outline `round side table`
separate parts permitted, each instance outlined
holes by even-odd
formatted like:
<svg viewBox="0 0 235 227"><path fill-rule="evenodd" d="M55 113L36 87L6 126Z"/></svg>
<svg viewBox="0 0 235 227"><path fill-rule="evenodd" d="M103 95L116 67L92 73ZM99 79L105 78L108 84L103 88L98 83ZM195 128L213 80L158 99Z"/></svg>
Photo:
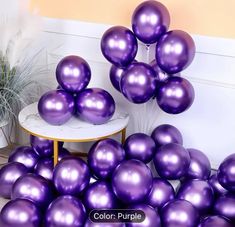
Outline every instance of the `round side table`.
<svg viewBox="0 0 235 227"><path fill-rule="evenodd" d="M117 109L113 117L105 124L99 125L95 125L82 121L76 117L72 117L69 121L62 125L58 126L51 125L44 121L39 115L37 107L37 102L29 105L22 109L18 116L19 122L21 126L24 130L30 134L47 139L54 141L54 165L56 165L58 161L58 142L87 142L94 141L106 138L121 133L122 137L122 144L125 140L126 132L126 128L128 124L129 118L128 114Z"/></svg>

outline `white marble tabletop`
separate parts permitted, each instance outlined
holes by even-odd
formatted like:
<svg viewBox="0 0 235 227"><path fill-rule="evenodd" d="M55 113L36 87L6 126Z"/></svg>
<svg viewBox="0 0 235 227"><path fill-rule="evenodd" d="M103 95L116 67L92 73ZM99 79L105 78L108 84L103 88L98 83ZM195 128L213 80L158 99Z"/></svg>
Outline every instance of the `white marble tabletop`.
<svg viewBox="0 0 235 227"><path fill-rule="evenodd" d="M86 141L93 140L112 135L116 133L121 131L122 129L126 128L129 120L129 115L125 112L121 111L117 108L114 115L106 124L98 125L94 125L83 121L73 116L69 121L64 124L60 126L54 126L49 124L42 119L39 114L37 107L37 102L32 104L27 106L20 112L18 117L20 125L27 131L31 134L60 141L73 142Z"/></svg>

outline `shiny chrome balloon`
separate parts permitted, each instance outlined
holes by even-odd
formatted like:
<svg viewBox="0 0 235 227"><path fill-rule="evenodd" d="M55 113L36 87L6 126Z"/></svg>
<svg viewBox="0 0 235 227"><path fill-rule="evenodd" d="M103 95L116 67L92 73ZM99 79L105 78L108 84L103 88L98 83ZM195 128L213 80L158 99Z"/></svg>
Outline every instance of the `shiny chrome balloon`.
<svg viewBox="0 0 235 227"><path fill-rule="evenodd" d="M77 95L76 102L76 108L78 116L83 120L93 124L103 124L107 122L113 115L115 111L115 102L112 96L106 91L102 89L98 88L89 88L84 90Z"/></svg>
<svg viewBox="0 0 235 227"><path fill-rule="evenodd" d="M132 32L132 31L125 27L121 26L116 26L109 28L103 35L101 41L101 50L105 58L110 62L115 65L119 67L125 67L129 65L134 59L137 53L138 46L137 44L137 40Z"/></svg>
<svg viewBox="0 0 235 227"><path fill-rule="evenodd" d="M171 143L170 143L163 146L162 146L157 150L153 160L154 162L155 168L157 172L161 177L165 179L176 180L181 178L185 176L188 170L190 163L190 158L189 153L184 147L179 144Z"/></svg>
<svg viewBox="0 0 235 227"><path fill-rule="evenodd" d="M51 158L42 158L44 159L40 159L36 165L34 169L34 173L43 177L48 180L52 180L53 176L53 172L54 166L53 159Z"/></svg>
<svg viewBox="0 0 235 227"><path fill-rule="evenodd" d="M145 1L139 5L137 7L134 12L132 16L132 28L135 35L138 39L146 44L152 44L158 41L161 36L167 31L170 23L170 16L168 11L166 7L161 3L157 1L152 1L148 0L150 1Z"/></svg>
<svg viewBox="0 0 235 227"><path fill-rule="evenodd" d="M146 200L147 204L148 204L154 208L158 208L159 209L163 207L166 203L174 199L175 197L175 193L173 188L171 184L166 180L159 178L153 178L153 185L151 190Z"/></svg>
<svg viewBox="0 0 235 227"><path fill-rule="evenodd" d="M166 144L170 143L174 143L178 144L183 145L183 140L181 132L175 127L172 125L166 124L164 124L157 126L153 131L151 135L151 136L155 142L157 147L160 147Z"/></svg>
<svg viewBox="0 0 235 227"><path fill-rule="evenodd" d="M199 227L233 227L232 223L227 219L222 216L214 215L215 216L210 216L203 218L198 226Z"/></svg>
<svg viewBox="0 0 235 227"><path fill-rule="evenodd" d="M78 56L72 55L63 58L58 64L56 68L56 79L63 90L73 93L77 93L86 88L90 81L91 77L91 70L89 64L82 58Z"/></svg>
<svg viewBox="0 0 235 227"><path fill-rule="evenodd" d="M57 198L51 203L46 211L44 222L46 227L56 227L54 226L63 227L83 227L87 216L85 208L81 201L77 198L72 196L66 195L65 196L61 196Z"/></svg>
<svg viewBox="0 0 235 227"><path fill-rule="evenodd" d="M166 72L166 73L173 74L180 72L186 68L190 65L194 58L196 49L195 44L191 36L187 33L183 31L179 30L172 30L162 35L157 44L156 49L156 59L160 68Z"/></svg>
<svg viewBox="0 0 235 227"><path fill-rule="evenodd" d="M15 182L13 186L11 195L11 199L22 198L27 199L32 201L38 206L42 208L43 208L47 207L50 202L52 201L53 197L53 192L52 185L46 179L41 176L34 174L30 173L25 175L21 177Z"/></svg>
<svg viewBox="0 0 235 227"><path fill-rule="evenodd" d="M153 180L151 170L142 162L138 160L133 159L131 160L127 160L122 162L115 170L112 177L112 184L113 190L117 197L125 203L129 204L144 201L149 193L152 187Z"/></svg>
<svg viewBox="0 0 235 227"><path fill-rule="evenodd" d="M113 192L112 188L110 184L104 181L97 181L90 185L89 185L85 192L83 196L83 202L86 208L86 209L90 210L97 209L111 209L118 208L117 198Z"/></svg>
<svg viewBox="0 0 235 227"><path fill-rule="evenodd" d="M97 223L99 222L95 223L93 222L88 218L85 223L84 227L126 227L125 223Z"/></svg>
<svg viewBox="0 0 235 227"><path fill-rule="evenodd" d="M184 78L176 76L172 77L170 77L163 83L158 87L156 94L157 102L160 108L167 113L172 114L178 114L183 112L190 108L193 103L195 95L193 86L192 85L189 81Z"/></svg>
<svg viewBox="0 0 235 227"><path fill-rule="evenodd" d="M90 179L90 173L89 169L87 165L81 158L73 157L65 157L55 166L53 174L53 182L55 187L59 194L64 195L78 195L88 186Z"/></svg>
<svg viewBox="0 0 235 227"><path fill-rule="evenodd" d="M51 90L53 91L46 92L40 99L38 103L38 111L42 119L46 121L48 124L55 125L61 125L65 123L71 118L74 113L74 97L70 94L65 91L61 90Z"/></svg>
<svg viewBox="0 0 235 227"><path fill-rule="evenodd" d="M228 190L223 187L219 182L218 180L217 173L216 173L212 175L211 175L208 181L208 182L213 189L214 193L218 196L219 195L223 195L228 193Z"/></svg>
<svg viewBox="0 0 235 227"><path fill-rule="evenodd" d="M126 153L127 159L136 159L141 161L145 163L149 163L152 159L156 151L156 146L154 140L149 136L143 133L136 133L131 135L125 140L124 147Z"/></svg>
<svg viewBox="0 0 235 227"><path fill-rule="evenodd" d="M197 209L189 202L185 200L177 200L179 199L168 202L160 211L160 214L162 222L162 226L171 227L177 227L175 226L184 227L196 227L199 222L199 215Z"/></svg>
<svg viewBox="0 0 235 227"><path fill-rule="evenodd" d="M197 208L200 214L205 214L210 211L213 205L214 199L214 195L213 190L207 181L201 180L188 180L181 185L177 193L177 198L186 200L191 203L191 204Z"/></svg>
<svg viewBox="0 0 235 227"><path fill-rule="evenodd" d="M18 178L28 173L28 170L26 166L21 163L16 162L12 162L3 166L0 170L0 197L3 197L9 199L11 198L11 193L13 185Z"/></svg>
<svg viewBox="0 0 235 227"><path fill-rule="evenodd" d="M90 168L94 175L100 179L106 179L111 177L113 172L118 165L124 160L125 156L125 152L120 143L112 139L108 138L108 139L101 140L95 143L91 148L88 153L88 164Z"/></svg>
<svg viewBox="0 0 235 227"><path fill-rule="evenodd" d="M29 171L32 171L36 164L39 159L39 157L33 149L34 148L32 148L28 146L22 146L18 147L13 150L12 151L9 156L8 162L17 162L21 163L27 167Z"/></svg>
<svg viewBox="0 0 235 227"><path fill-rule="evenodd" d="M32 202L26 199L16 199L10 201L2 208L1 213L1 219L2 223L1 227L39 227L41 226L42 218L41 213L38 207Z"/></svg>

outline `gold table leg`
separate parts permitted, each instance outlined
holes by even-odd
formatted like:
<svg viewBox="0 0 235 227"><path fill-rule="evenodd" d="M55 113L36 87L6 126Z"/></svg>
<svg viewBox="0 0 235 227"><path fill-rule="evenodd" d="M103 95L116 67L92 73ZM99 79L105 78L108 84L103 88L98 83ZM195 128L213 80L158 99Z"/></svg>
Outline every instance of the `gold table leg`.
<svg viewBox="0 0 235 227"><path fill-rule="evenodd" d="M58 148L58 141L56 140L54 140L53 144L54 158L54 167L58 162L58 151L59 153Z"/></svg>
<svg viewBox="0 0 235 227"><path fill-rule="evenodd" d="M126 128L124 128L121 133L122 138L121 139L122 144L124 144L126 136Z"/></svg>

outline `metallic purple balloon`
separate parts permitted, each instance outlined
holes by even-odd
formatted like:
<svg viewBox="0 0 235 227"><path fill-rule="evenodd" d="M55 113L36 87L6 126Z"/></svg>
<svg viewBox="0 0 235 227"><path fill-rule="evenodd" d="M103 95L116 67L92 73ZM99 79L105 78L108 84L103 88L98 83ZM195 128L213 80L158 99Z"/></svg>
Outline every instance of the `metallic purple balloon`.
<svg viewBox="0 0 235 227"><path fill-rule="evenodd" d="M172 114L178 114L183 112L190 108L194 100L195 95L193 86L192 85L189 81L184 78L176 76L174 77L169 77L165 82L160 85L156 92L157 102L160 108L167 113Z"/></svg>
<svg viewBox="0 0 235 227"><path fill-rule="evenodd" d="M201 223L197 226L200 227L233 227L232 223L227 219L221 216L209 216L205 218L200 222Z"/></svg>
<svg viewBox="0 0 235 227"><path fill-rule="evenodd" d="M66 91L74 93L77 93L86 88L90 81L91 77L91 70L89 64L82 58L78 56L70 55L72 56L67 56L62 59L58 64L56 70L56 77L58 82L62 88Z"/></svg>
<svg viewBox="0 0 235 227"><path fill-rule="evenodd" d="M214 212L215 214L223 216L229 219L234 222L235 222L235 195L230 194L224 195L216 199L214 206Z"/></svg>
<svg viewBox="0 0 235 227"><path fill-rule="evenodd" d="M126 152L127 159L136 159L141 161L145 163L149 163L152 159L154 155L156 150L156 146L154 140L149 136L143 133L137 133L130 135L126 140L124 144L124 148Z"/></svg>
<svg viewBox="0 0 235 227"><path fill-rule="evenodd" d="M147 201L147 205L148 204L154 208L158 208L159 209L163 207L166 203L174 199L175 197L175 193L173 188L171 184L166 180L159 178L154 178L153 181L153 185L151 190L146 201Z"/></svg>
<svg viewBox="0 0 235 227"><path fill-rule="evenodd" d="M29 171L32 171L37 162L39 158L39 157L33 149L34 148L32 148L28 146L21 146L16 148L10 153L9 157L8 162L18 162L23 164L27 167Z"/></svg>
<svg viewBox="0 0 235 227"><path fill-rule="evenodd" d="M170 16L168 11L166 7L161 3L157 1L144 1L144 2L137 6L132 16L132 29L134 33L138 39L146 44L152 44L158 41L159 38L168 30L170 22Z"/></svg>
<svg viewBox="0 0 235 227"><path fill-rule="evenodd" d="M85 223L84 227L125 227L127 226L123 223L95 223L93 222L88 218L86 222Z"/></svg>
<svg viewBox="0 0 235 227"><path fill-rule="evenodd" d="M3 197L9 199L11 198L11 192L13 185L18 178L28 173L28 170L26 166L20 163L16 162L12 162L3 166L0 170L0 197Z"/></svg>
<svg viewBox="0 0 235 227"><path fill-rule="evenodd" d="M133 159L131 160L127 160L122 162L115 170L112 177L112 184L113 190L117 197L125 203L129 204L143 201L148 195L152 187L153 178L152 175L151 170L142 162L138 160Z"/></svg>
<svg viewBox="0 0 235 227"><path fill-rule="evenodd" d="M130 102L137 103L143 103L147 102L150 98L152 98L156 91L157 85L156 75L152 67L145 63L141 62L136 62L131 64L130 64L128 68L124 71L120 83L121 90L123 94Z"/></svg>
<svg viewBox="0 0 235 227"><path fill-rule="evenodd" d="M235 192L235 153L230 155L220 164L217 175L219 183L225 188L230 191Z"/></svg>
<svg viewBox="0 0 235 227"><path fill-rule="evenodd" d="M206 180L209 178L211 171L211 167L210 162L206 155L202 152L198 150L194 149L186 149L189 151L190 159L191 159L189 168L187 173L186 176L187 179L199 179Z"/></svg>
<svg viewBox="0 0 235 227"><path fill-rule="evenodd" d="M117 199L114 193L110 184L104 181L96 181L96 182L90 185L89 186L86 190L83 196L83 202L87 210L98 209L111 209L118 208Z"/></svg>
<svg viewBox="0 0 235 227"><path fill-rule="evenodd" d="M197 208L200 214L205 214L209 211L213 204L214 200L214 195L213 190L208 182L207 182L203 180L188 180L181 185L177 193L177 198L186 200L188 201Z"/></svg>
<svg viewBox="0 0 235 227"><path fill-rule="evenodd" d="M185 200L173 200L168 203L160 210L160 214L162 222L162 226L167 227L196 227L199 221L199 215L197 210L192 204Z"/></svg>
<svg viewBox="0 0 235 227"><path fill-rule="evenodd" d="M129 209L138 210L140 210L144 212L145 214L145 218L143 222L139 223L126 223L126 227L161 227L161 220L159 215L157 211L150 206L145 204L136 204L138 205L133 205L129 207Z"/></svg>
<svg viewBox="0 0 235 227"><path fill-rule="evenodd" d="M76 101L76 107L78 116L83 120L89 122L93 124L103 124L107 122L113 115L115 111L115 102L112 96L106 91L102 89L98 88L90 88L84 90L78 94Z"/></svg>
<svg viewBox="0 0 235 227"><path fill-rule="evenodd" d="M44 226L49 227L83 227L86 219L86 211L84 206L81 201L77 198L72 196L66 195L65 196L61 196L54 200L49 206L46 212L44 222Z"/></svg>
<svg viewBox="0 0 235 227"><path fill-rule="evenodd" d="M125 27L121 26L116 26L109 28L103 35L101 41L101 50L105 58L110 62L115 65L119 67L125 67L131 63L134 59L137 53L138 47L136 38L132 32L132 31Z"/></svg>
<svg viewBox="0 0 235 227"><path fill-rule="evenodd" d="M71 153L65 148L63 148L59 150L58 161L62 161L60 160L63 159L63 158L71 156Z"/></svg>
<svg viewBox="0 0 235 227"><path fill-rule="evenodd" d="M52 180L53 175L53 171L54 167L53 160L52 158L43 158L45 159L40 159L36 165L34 169L34 173L43 177L48 180Z"/></svg>
<svg viewBox="0 0 235 227"><path fill-rule="evenodd" d="M185 176L188 170L190 163L190 158L189 153L184 147L179 144L171 143L169 143L159 148L156 152L154 159L153 159L155 167L156 170L159 175L160 176L165 179L175 180Z"/></svg>
<svg viewBox="0 0 235 227"><path fill-rule="evenodd" d="M50 202L52 201L53 197L53 193L51 184L46 179L41 176L34 174L30 173L25 175L21 177L15 182L13 186L11 195L11 199L21 198L28 199L32 201L38 206L42 208L43 208L47 207Z"/></svg>
<svg viewBox="0 0 235 227"><path fill-rule="evenodd" d="M59 194L66 195L78 195L88 186L90 179L90 173L89 169L87 165L81 158L73 157L65 157L55 166L53 174L53 180L55 187L59 193Z"/></svg>
<svg viewBox="0 0 235 227"><path fill-rule="evenodd" d="M101 140L97 142L93 145L89 151L88 156L88 164L90 168L94 175L100 179L103 179L110 178L113 172L118 165L124 160L125 156L125 152L120 143L112 139L107 139Z"/></svg>
<svg viewBox="0 0 235 227"><path fill-rule="evenodd" d="M74 112L74 100L73 96L65 91L61 90L53 90L44 94L40 99L38 103L38 110L41 117L44 120L48 123L52 125L61 125L67 122L72 116Z"/></svg>
<svg viewBox="0 0 235 227"><path fill-rule="evenodd" d="M217 177L217 173L216 173L212 175L211 175L208 181L208 182L213 189L213 190L215 194L220 196L221 195L227 194L228 193L227 189L224 188L219 182Z"/></svg>
<svg viewBox="0 0 235 227"><path fill-rule="evenodd" d="M126 68L121 68L114 65L112 65L110 69L109 75L110 79L111 82L115 89L119 91L120 92L121 92L120 85L120 81L124 71L125 71Z"/></svg>
<svg viewBox="0 0 235 227"><path fill-rule="evenodd" d="M183 145L183 140L182 135L178 129L172 125L166 124L162 124L155 128L152 133L151 136L155 142L157 147L160 147L166 144L173 143L174 143L178 144Z"/></svg>
<svg viewBox="0 0 235 227"><path fill-rule="evenodd" d="M41 225L41 214L39 208L32 202L28 200L24 199L16 199L11 201L10 201L2 208L1 213L2 224L1 227L40 227Z"/></svg>
<svg viewBox="0 0 235 227"><path fill-rule="evenodd" d="M31 135L30 136L30 143L32 147L39 156L44 157L51 157L53 154L53 140L44 139L44 138ZM59 149L61 149L63 145L63 142L59 142Z"/></svg>
<svg viewBox="0 0 235 227"><path fill-rule="evenodd" d="M169 74L174 74L180 72L189 66L193 60L195 55L196 47L195 49L195 44L193 40L189 34L183 31L179 30L173 30L164 34L159 40L156 47L156 59L158 63L158 64L162 70Z"/></svg>
<svg viewBox="0 0 235 227"><path fill-rule="evenodd" d="M157 63L155 59L152 61L151 61L149 65L153 68L156 74L156 79L158 83L158 85L162 84L160 83L166 81L169 77L169 75L160 68Z"/></svg>

